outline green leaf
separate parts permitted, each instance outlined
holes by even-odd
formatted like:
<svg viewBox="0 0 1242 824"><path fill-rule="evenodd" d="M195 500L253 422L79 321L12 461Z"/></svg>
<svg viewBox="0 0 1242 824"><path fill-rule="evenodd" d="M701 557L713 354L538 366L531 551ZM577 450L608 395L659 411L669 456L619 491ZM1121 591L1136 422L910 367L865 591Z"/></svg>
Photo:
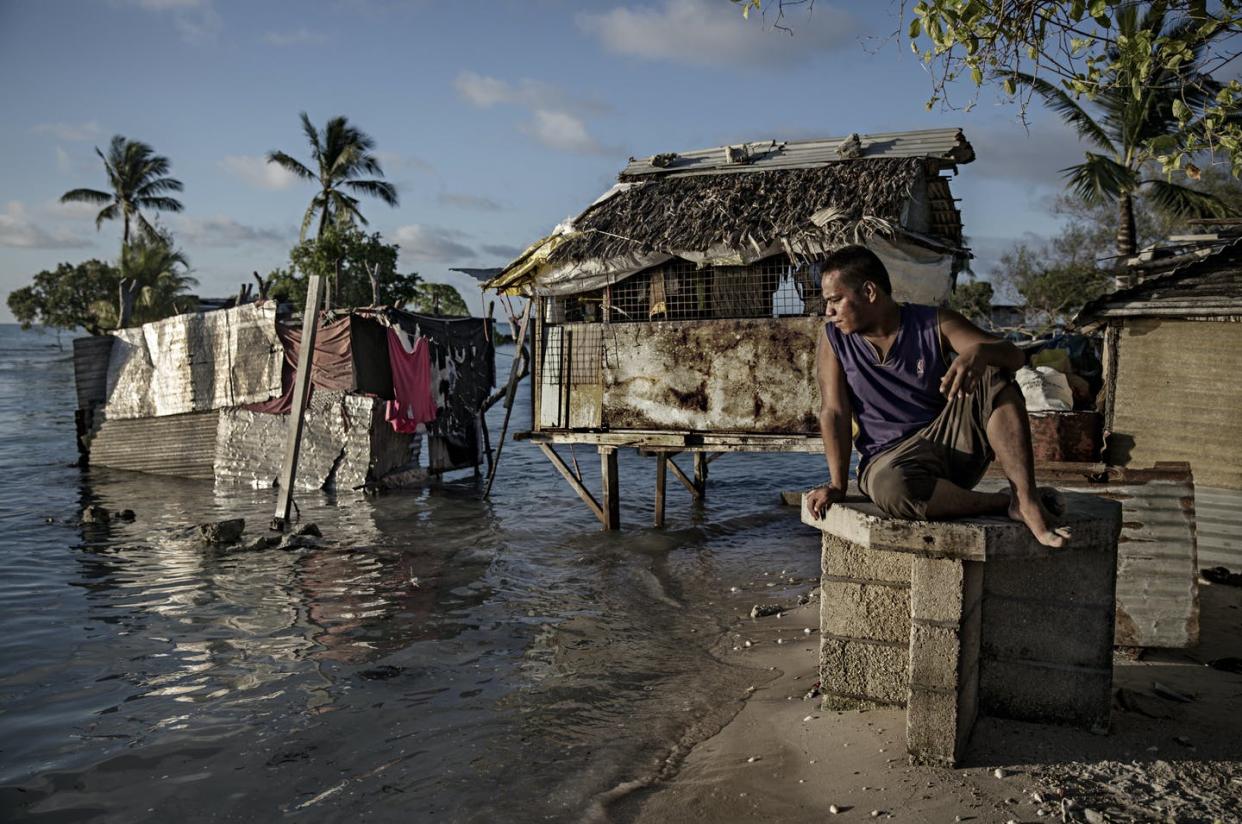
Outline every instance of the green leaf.
<svg viewBox="0 0 1242 824"><path fill-rule="evenodd" d="M981 86L983 81L983 71L977 66L973 66L971 72L972 78L976 86Z"/></svg>
<svg viewBox="0 0 1242 824"><path fill-rule="evenodd" d="M908 31L908 37L913 40L918 37L921 29L921 20L917 17L913 17L911 20Z"/></svg>

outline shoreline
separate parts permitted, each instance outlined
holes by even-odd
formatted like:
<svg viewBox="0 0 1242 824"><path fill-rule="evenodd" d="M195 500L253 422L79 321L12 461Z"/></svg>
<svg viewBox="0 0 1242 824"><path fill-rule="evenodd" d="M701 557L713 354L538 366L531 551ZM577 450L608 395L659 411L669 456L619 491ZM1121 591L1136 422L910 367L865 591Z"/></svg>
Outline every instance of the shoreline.
<svg viewBox="0 0 1242 824"><path fill-rule="evenodd" d="M1148 650L1137 658L1115 656L1113 725L1109 735L1094 735L1084 730L983 718L977 724L963 768L910 765L905 749L905 714L902 708L849 711L824 710L805 694L818 679L818 599L776 616L740 623L725 638L752 641L729 656L744 655L747 664L776 674L745 696L742 708L719 732L693 746L669 779L630 792L611 805L612 820L645 824L664 822L796 822L814 820L1008 823L1030 821L1228 821L1242 806L1242 715L1228 711L1242 696L1242 675L1205 666L1211 659L1242 655L1242 588L1203 583L1202 643L1191 650Z"/></svg>

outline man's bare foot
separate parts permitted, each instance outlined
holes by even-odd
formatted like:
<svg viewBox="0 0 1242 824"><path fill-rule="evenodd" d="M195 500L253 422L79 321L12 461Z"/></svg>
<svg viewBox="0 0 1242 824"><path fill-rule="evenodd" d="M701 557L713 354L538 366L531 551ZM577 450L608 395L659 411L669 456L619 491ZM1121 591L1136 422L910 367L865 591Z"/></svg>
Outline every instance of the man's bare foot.
<svg viewBox="0 0 1242 824"><path fill-rule="evenodd" d="M1011 519L1026 524L1039 543L1052 548L1061 548L1066 546L1072 537L1072 529L1068 527L1054 527L1051 509L1061 515L1064 510L1064 501L1056 490L1048 488L1039 488L1032 500L1020 501L1016 497L1011 497L1007 514Z"/></svg>

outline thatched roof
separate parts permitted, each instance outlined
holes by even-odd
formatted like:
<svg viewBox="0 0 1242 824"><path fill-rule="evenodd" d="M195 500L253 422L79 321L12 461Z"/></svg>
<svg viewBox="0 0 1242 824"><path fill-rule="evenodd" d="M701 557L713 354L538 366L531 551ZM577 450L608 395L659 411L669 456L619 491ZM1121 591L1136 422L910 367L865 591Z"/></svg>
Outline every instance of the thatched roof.
<svg viewBox="0 0 1242 824"><path fill-rule="evenodd" d="M553 264L638 253L704 250L720 245L732 248L767 248L780 241L795 255L804 240L836 245L876 230L889 230L899 223L915 183L926 176L924 158L902 157L833 162L822 167L760 171L747 174L711 174L656 178L620 192L590 208L573 223L576 233L553 251L548 260Z"/></svg>

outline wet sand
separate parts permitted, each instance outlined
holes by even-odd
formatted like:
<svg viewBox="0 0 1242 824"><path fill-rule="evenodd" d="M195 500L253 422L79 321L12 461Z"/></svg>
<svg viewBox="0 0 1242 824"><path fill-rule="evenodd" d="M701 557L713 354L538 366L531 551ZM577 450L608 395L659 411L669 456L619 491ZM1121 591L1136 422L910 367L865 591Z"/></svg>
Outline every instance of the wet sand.
<svg viewBox="0 0 1242 824"><path fill-rule="evenodd" d="M918 822L1131 821L1242 821L1242 676L1204 666L1209 660L1242 655L1242 589L1202 583L1202 642L1197 649L1148 651L1139 660L1119 655L1115 661L1114 690L1123 689L1127 709L1115 704L1111 734L1102 737L1082 730L983 718L976 727L963 769L911 766L905 753L905 711L896 709L850 712L823 711L806 693L817 680L818 602L744 625L721 649L776 677L750 691L740 712L718 734L694 747L673 779L619 803L615 819L638 822L777 822L886 820ZM1162 697L1161 693L1178 693L1189 702Z"/></svg>

